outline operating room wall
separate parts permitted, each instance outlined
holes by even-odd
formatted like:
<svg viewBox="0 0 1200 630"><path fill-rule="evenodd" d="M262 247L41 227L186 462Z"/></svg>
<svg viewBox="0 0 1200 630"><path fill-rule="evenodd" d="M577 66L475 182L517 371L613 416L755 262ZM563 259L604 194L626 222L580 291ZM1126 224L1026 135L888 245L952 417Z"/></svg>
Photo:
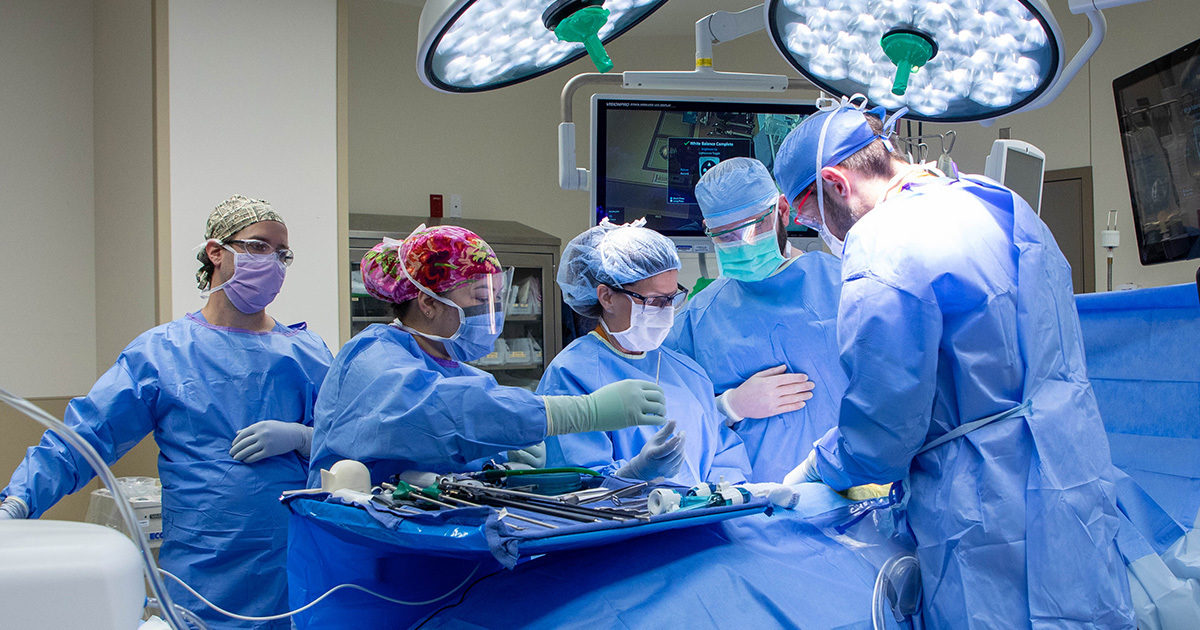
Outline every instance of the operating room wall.
<svg viewBox="0 0 1200 630"><path fill-rule="evenodd" d="M475 95L443 95L421 84L415 70L417 23L421 8L383 0L352 0L350 7L349 149L350 211L425 215L430 193L462 194L465 216L516 220L546 230L566 240L588 226L588 193L561 190L557 187L556 132L560 89L572 75L593 70L585 60L517 86ZM1200 32L1200 15L1193 0L1154 0L1141 4L1107 10L1109 34L1099 51L1056 101L1036 111L1001 118L993 124L924 125L926 133L954 128L959 135L952 154L964 171L981 173L992 142L1005 127L1013 138L1028 141L1046 150L1048 170L1093 166L1096 243L1110 207L1120 210L1123 243L1117 254L1115 282L1153 286L1191 280L1196 262L1143 267L1138 263L1111 89L1111 79L1194 39ZM695 42L691 24L663 25L658 14L608 46L618 69L691 69ZM721 70L797 75L771 46L766 34L756 34L714 47L715 66ZM1068 57L1074 55L1089 33L1088 19L1069 13L1066 0L1049 0L1063 32ZM587 166L588 90L574 97L579 166ZM696 19L713 10L739 10L749 3L724 0L691 0ZM685 256L683 277L691 279L699 272L694 256ZM1104 287L1104 256L1096 253L1096 287ZM809 99L816 93L807 89L796 96Z"/></svg>
<svg viewBox="0 0 1200 630"><path fill-rule="evenodd" d="M0 96L0 143L5 149L0 167L0 232L4 239L0 260L9 271L0 318L6 360L0 368L0 386L33 399L36 404L60 418L69 398L86 392L99 372L106 370L122 347L139 332L154 325L152 214L150 111L149 0L72 0L64 2L0 2L0 80L8 87ZM0 484L5 484L28 447L39 441L43 428L7 405L0 404ZM156 475L156 447L146 439L115 466L118 475ZM63 500L46 514L50 519L83 520L94 481L84 491Z"/></svg>
<svg viewBox="0 0 1200 630"><path fill-rule="evenodd" d="M5 274L0 309L0 333L3 337L4 360L0 364L0 386L22 396L54 396L86 391L96 375L95 285L92 82L92 4L70 0L24 0L0 2L0 101L0 261Z"/></svg>
<svg viewBox="0 0 1200 630"><path fill-rule="evenodd" d="M336 43L336 0L267 0L249 3L238 0L174 0L169 3L171 303L175 318L203 306L194 276L198 267L194 247L202 243L206 217L216 205L234 193L269 200L287 221L291 249L297 254L282 291L269 312L285 324L304 321L335 350L338 342L337 252Z"/></svg>

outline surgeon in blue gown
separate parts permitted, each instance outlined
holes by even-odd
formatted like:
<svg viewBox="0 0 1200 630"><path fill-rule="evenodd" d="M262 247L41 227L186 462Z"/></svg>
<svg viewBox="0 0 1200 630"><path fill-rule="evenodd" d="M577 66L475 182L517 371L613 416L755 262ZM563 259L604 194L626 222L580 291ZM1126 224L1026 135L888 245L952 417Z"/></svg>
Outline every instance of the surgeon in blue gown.
<svg viewBox="0 0 1200 630"><path fill-rule="evenodd" d="M639 379L659 384L666 394L668 424L664 427L635 427L614 431L565 435L546 441L549 465L584 465L624 477L649 480L661 477L686 486L724 480L734 483L745 481L750 468L739 436L728 428L714 402L712 382L693 360L661 345L671 328L676 308L687 296L677 282L680 263L673 241L639 224L614 225L605 221L575 237L564 250L557 278L567 304L583 316L600 320L596 329L572 342L553 359L538 387L539 394L585 394L622 379Z"/></svg>
<svg viewBox="0 0 1200 630"><path fill-rule="evenodd" d="M1086 372L1070 270L1047 227L1017 195L985 178L953 177L899 160L886 140L893 120L844 100L807 119L786 138L776 158L776 178L801 215L843 259L838 329L841 358L849 379L836 426L784 481L822 481L838 490L860 483L905 481L908 526L915 539L922 573L925 622L936 628L1029 627L1127 628L1133 625L1128 582L1116 545L1119 520L1108 444Z"/></svg>
<svg viewBox="0 0 1200 630"><path fill-rule="evenodd" d="M503 331L507 279L494 252L482 238L463 227L446 225L428 227L421 225L403 241L387 238L365 255L361 266L365 288L374 296L393 304L395 319L390 325L373 324L349 341L336 356L317 403L310 486L320 487L320 471L345 458L365 463L375 484L389 479L392 475L411 470L441 473L477 470L490 459L520 458L521 464L539 465L544 458L543 440L548 436L574 432L614 429L640 424L663 425L664 401L662 389L648 381L623 381L585 396L542 396L521 388L499 385L492 375L468 364L489 354Z"/></svg>
<svg viewBox="0 0 1200 630"><path fill-rule="evenodd" d="M712 380L722 410L744 443L752 466L751 482L779 481L828 429L834 427L846 379L838 358L835 323L841 283L839 259L822 252L803 253L792 248L785 238L790 206L761 161L740 157L723 161L703 174L694 191L720 262L721 276L691 299L680 314L664 345L697 361Z"/></svg>
<svg viewBox="0 0 1200 630"><path fill-rule="evenodd" d="M278 501L281 492L305 487L316 392L332 358L324 342L301 324L285 327L263 311L279 291L292 256L283 220L266 202L236 196L217 206L208 219L198 281L209 297L203 309L143 333L130 343L87 395L70 401L64 420L112 464L151 432L160 450L158 465L162 486L163 539L159 563L217 605L242 615L263 616L286 612L287 588L285 557L288 512ZM37 446L30 448L4 491L6 514L27 506L27 516L38 517L65 495L82 489L95 475L84 458L48 431ZM167 582L173 600L204 618L210 628L290 628L289 619L256 623L234 621L208 609L171 581Z"/></svg>

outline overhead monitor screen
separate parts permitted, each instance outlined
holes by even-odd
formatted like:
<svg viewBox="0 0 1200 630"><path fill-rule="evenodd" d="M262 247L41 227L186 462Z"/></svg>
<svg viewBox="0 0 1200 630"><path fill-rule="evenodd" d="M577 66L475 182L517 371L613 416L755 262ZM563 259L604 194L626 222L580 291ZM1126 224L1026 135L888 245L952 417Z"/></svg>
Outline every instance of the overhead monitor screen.
<svg viewBox="0 0 1200 630"><path fill-rule="evenodd" d="M669 236L703 236L702 214L695 200L694 187L701 176L719 162L735 157L756 157L773 173L774 155L787 134L816 109L811 103L772 101L727 101L698 98L650 98L598 95L593 98L592 162L594 223L606 218L617 224L645 217L649 227ZM812 231L793 224L788 227L791 235L816 235Z"/></svg>

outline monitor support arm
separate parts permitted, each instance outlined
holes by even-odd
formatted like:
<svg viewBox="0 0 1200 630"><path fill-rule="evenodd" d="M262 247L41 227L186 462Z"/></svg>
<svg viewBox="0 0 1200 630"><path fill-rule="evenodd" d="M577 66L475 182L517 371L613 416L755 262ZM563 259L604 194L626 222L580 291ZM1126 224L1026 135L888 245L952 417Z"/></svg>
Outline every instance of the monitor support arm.
<svg viewBox="0 0 1200 630"><path fill-rule="evenodd" d="M696 68L692 71L627 71L617 75L590 73L575 76L564 85L561 98L562 121L558 129L558 181L563 190L588 190L591 186L589 169L577 167L575 132L572 100L576 92L585 85L619 85L624 89L714 91L733 92L782 92L789 87L798 88L811 87L809 83L801 79L790 79L785 75L721 72L713 69L712 46L766 29L764 8L762 4L734 13L718 11L696 21Z"/></svg>

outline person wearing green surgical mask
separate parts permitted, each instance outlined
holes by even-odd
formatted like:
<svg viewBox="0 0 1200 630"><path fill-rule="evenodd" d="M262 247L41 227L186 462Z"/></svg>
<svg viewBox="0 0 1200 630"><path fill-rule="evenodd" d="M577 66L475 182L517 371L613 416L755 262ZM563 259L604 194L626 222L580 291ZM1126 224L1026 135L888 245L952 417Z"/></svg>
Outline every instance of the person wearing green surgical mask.
<svg viewBox="0 0 1200 630"><path fill-rule="evenodd" d="M713 240L722 275L741 281L756 282L770 276L786 261L800 254L793 251L786 238L786 225L790 212L790 207L785 197L772 190L771 198L764 203L760 200L756 207L745 209L756 213L748 217L740 217L733 221L713 227L706 218L706 234Z"/></svg>
<svg viewBox="0 0 1200 630"><path fill-rule="evenodd" d="M846 382L838 360L835 325L842 270L838 259L823 252L798 252L787 245L785 229L791 209L766 167L756 159L738 157L722 161L704 173L694 192L721 265L721 277L695 295L676 318L665 345L696 360L712 380L719 408L744 443L752 466L750 481L776 482L794 466L792 453L809 450L813 442L836 424L837 410Z"/></svg>

